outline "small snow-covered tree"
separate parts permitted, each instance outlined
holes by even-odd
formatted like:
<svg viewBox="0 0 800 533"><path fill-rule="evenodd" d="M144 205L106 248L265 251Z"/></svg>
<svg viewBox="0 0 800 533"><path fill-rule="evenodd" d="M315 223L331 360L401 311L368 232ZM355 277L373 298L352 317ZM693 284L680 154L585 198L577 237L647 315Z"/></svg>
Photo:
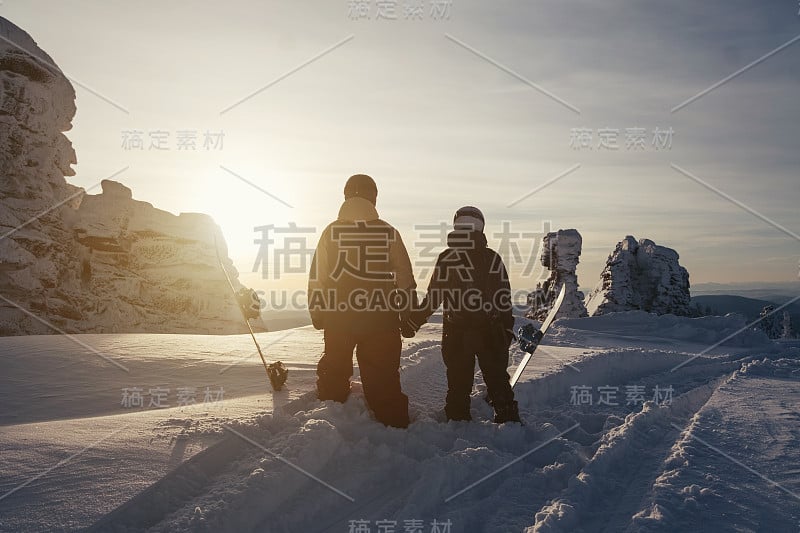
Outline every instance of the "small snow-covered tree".
<svg viewBox="0 0 800 533"><path fill-rule="evenodd" d="M757 324L767 335L770 339L780 338L782 335L782 325L778 320L776 315L774 306L768 305L763 308L760 314L761 321Z"/></svg>
<svg viewBox="0 0 800 533"><path fill-rule="evenodd" d="M794 338L794 333L791 320L791 316L788 311L784 311L782 319L782 338L787 339Z"/></svg>

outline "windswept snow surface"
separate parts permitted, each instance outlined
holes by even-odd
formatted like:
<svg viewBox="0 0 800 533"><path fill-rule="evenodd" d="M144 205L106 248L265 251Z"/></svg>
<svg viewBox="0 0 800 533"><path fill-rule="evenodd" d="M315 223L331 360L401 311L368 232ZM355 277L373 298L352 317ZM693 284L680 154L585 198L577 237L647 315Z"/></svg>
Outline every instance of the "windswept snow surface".
<svg viewBox="0 0 800 533"><path fill-rule="evenodd" d="M695 318L681 317L669 314L659 315L642 311L628 311L594 317L562 320L557 322L558 328L552 335L559 343L601 347L612 345L614 341L625 346L647 346L670 347L687 352L719 353L730 354L732 348L743 348L747 351L754 348L767 349L773 345L763 331L753 328L749 328L746 319L742 315L710 316Z"/></svg>
<svg viewBox="0 0 800 533"><path fill-rule="evenodd" d="M95 531L584 531L797 531L800 526L800 361L800 349L795 344L776 344L747 332L697 356L742 326L734 317L705 320L625 313L558 322L515 389L525 425L493 425L479 373L473 395L473 422L443 422L442 406L447 387L439 348L440 324L430 324L404 346L401 375L414 420L407 431L385 427L372 420L356 377L350 399L344 405L313 399L314 365L322 347L321 334L309 328L259 335L271 359L282 359L291 369L288 392L272 395L264 384L263 369L246 336L216 337L160 335L81 335L78 339L130 368L127 374L71 340L58 336L0 339L4 409L0 434L4 465L0 477L0 531L71 530L96 524ZM172 387L187 386L225 386L225 404L130 410L119 405L122 387Z"/></svg>
<svg viewBox="0 0 800 533"><path fill-rule="evenodd" d="M800 531L800 369L800 359L764 360L748 363L717 389L674 444L663 466L663 472L656 481L642 508L631 520L631 531L668 531L715 527L737 529L741 531Z"/></svg>

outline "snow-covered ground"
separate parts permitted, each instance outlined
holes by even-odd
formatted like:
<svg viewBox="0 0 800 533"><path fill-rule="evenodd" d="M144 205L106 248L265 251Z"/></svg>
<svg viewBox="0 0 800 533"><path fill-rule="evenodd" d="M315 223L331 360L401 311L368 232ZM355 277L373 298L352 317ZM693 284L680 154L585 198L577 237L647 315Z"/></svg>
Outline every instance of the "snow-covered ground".
<svg viewBox="0 0 800 533"><path fill-rule="evenodd" d="M733 318L691 319L625 313L603 317L558 321L516 388L525 425L494 425L478 373L471 423L442 423L446 384L439 349L440 324L430 324L404 345L402 379L411 404L413 422L407 431L384 427L370 418L356 377L353 396L343 405L313 399L314 368L322 346L322 335L309 327L258 335L270 360L280 359L291 369L286 391L272 394L249 336L123 335L38 336L1 338L0 441L3 463L0 479L0 531L61 531L93 526L96 531L579 531L800 531L800 347L791 343L777 344L750 332L725 340L742 325ZM142 407L129 405L137 387L142 389Z"/></svg>

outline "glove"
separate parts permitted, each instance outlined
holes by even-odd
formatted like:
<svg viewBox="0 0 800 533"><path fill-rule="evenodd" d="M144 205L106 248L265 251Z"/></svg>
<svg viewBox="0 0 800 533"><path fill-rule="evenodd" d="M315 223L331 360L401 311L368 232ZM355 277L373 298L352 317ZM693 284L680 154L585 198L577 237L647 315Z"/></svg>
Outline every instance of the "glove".
<svg viewBox="0 0 800 533"><path fill-rule="evenodd" d="M425 312L420 311L416 311L411 313L407 319L408 324L417 332L427 321L429 317Z"/></svg>
<svg viewBox="0 0 800 533"><path fill-rule="evenodd" d="M417 331L427 322L428 316L427 314L421 311L413 311L404 317L401 322L401 332L405 338L409 338L414 337Z"/></svg>
<svg viewBox="0 0 800 533"><path fill-rule="evenodd" d="M414 318L419 312L420 307L417 294L414 289L408 289L400 292L405 293L406 297L403 301L406 305L400 311L399 315L401 335L406 338L413 338L424 321L420 322L419 318Z"/></svg>
<svg viewBox="0 0 800 533"><path fill-rule="evenodd" d="M513 342L518 341L518 338L513 331L513 329L505 329L504 332L507 340L506 344L510 347Z"/></svg>
<svg viewBox="0 0 800 533"><path fill-rule="evenodd" d="M402 321L400 326L400 330L402 337L407 338L413 338L415 335L417 330L410 326L409 322L407 320L403 322Z"/></svg>

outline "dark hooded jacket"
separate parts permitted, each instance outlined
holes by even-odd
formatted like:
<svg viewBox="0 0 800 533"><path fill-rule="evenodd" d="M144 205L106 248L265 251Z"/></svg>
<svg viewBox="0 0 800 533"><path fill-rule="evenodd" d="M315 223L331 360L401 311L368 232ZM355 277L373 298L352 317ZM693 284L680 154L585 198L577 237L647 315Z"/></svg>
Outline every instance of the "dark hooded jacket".
<svg viewBox="0 0 800 533"><path fill-rule="evenodd" d="M501 326L505 330L511 330L514 324L511 301L511 290L508 274L501 258L494 250L488 248L485 235L478 231L454 230L448 236L448 248L439 255L428 289L428 293L422 305L424 312L430 316L439 306L443 305L445 324L458 327L471 328L482 328L491 325Z"/></svg>

